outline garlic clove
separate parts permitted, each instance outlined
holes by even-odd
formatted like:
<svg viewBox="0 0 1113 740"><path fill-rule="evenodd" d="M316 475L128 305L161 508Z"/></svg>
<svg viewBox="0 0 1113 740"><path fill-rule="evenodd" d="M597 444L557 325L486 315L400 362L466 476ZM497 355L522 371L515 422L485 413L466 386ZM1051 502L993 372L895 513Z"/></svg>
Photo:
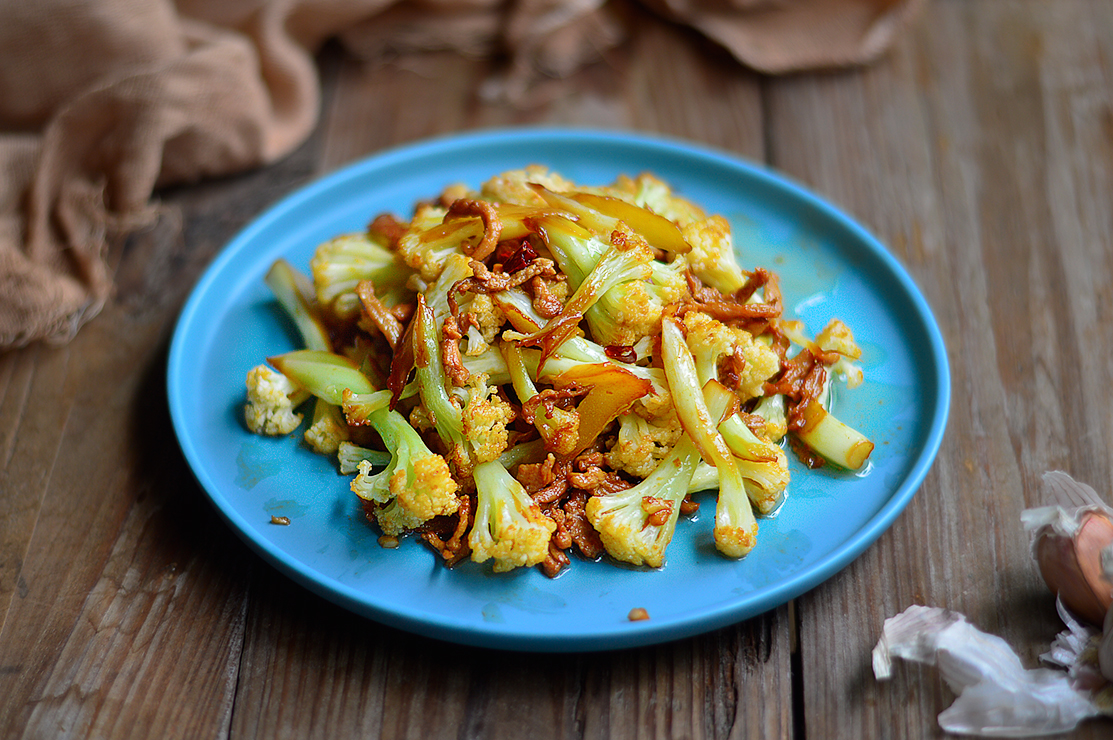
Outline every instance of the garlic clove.
<svg viewBox="0 0 1113 740"><path fill-rule="evenodd" d="M1102 624L1113 600L1113 585L1106 577L1101 567L1101 551L1113 542L1113 522L1105 514L1090 511L1081 513L1077 530L1070 536L1048 531L1040 535L1035 545L1036 558L1041 575L1051 591L1059 596L1067 608L1080 618L1094 625Z"/></svg>
<svg viewBox="0 0 1113 740"><path fill-rule="evenodd" d="M1098 653L1098 662L1101 673L1108 681L1113 681L1113 606L1107 610L1104 620L1102 637L1099 644ZM1101 557L1102 567L1107 579L1113 580L1113 544L1102 550Z"/></svg>
<svg viewBox="0 0 1113 740"><path fill-rule="evenodd" d="M911 606L900 614L885 620L881 637L872 654L875 675L880 681L891 677L893 658L937 667L945 683L958 696L952 705L938 716L939 725L948 733L999 737L1033 737L1070 732L1084 720L1101 715L1102 711L1089 692L1076 686L1072 673L1042 668L1026 670L1020 658L1002 638L977 630L963 615L947 610L922 606ZM1091 630L1074 623L1080 634Z"/></svg>
<svg viewBox="0 0 1113 740"><path fill-rule="evenodd" d="M1051 471L1043 475L1043 493L1045 500L1059 504L1023 511L1022 518L1025 529L1032 533L1031 551L1046 585L1076 617L1094 625L1101 625L1113 601L1113 583L1102 569L1102 550L1113 543L1113 510L1104 503L1093 488L1077 481L1063 471Z"/></svg>

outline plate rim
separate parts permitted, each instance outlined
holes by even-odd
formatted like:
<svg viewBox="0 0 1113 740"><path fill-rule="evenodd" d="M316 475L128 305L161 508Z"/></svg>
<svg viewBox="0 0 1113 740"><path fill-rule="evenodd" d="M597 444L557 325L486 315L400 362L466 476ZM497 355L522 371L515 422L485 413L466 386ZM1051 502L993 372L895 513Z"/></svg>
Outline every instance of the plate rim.
<svg viewBox="0 0 1113 740"><path fill-rule="evenodd" d="M490 648L550 652L573 652L643 646L704 633L766 612L819 586L857 559L895 520L921 487L940 450L949 415L951 381L948 357L940 328L928 302L905 267L874 235L842 209L786 174L738 154L701 143L648 132L577 127L519 126L480 129L428 137L375 152L302 183L252 217L219 251L194 284L177 317L170 341L166 385L174 432L190 470L211 504L242 540L273 567L320 596L361 616L416 634L455 643ZM290 209L359 176L363 172L417 157L470 147L499 145L530 140L559 141L563 144L597 142L633 145L737 168L836 223L860 242L888 273L897 278L901 294L913 304L916 322L927 337L932 372L924 377L934 385L935 396L925 440L907 474L876 513L838 547L811 566L767 588L759 600L748 602L748 609L729 604L665 623L641 622L595 633L561 637L556 645L551 637L475 624L456 624L371 603L356 589L293 558L269 540L253 536L254 528L235 510L222 504L224 496L204 469L185 424L180 389L185 366L183 343L196 322L204 294L226 266L256 235Z"/></svg>

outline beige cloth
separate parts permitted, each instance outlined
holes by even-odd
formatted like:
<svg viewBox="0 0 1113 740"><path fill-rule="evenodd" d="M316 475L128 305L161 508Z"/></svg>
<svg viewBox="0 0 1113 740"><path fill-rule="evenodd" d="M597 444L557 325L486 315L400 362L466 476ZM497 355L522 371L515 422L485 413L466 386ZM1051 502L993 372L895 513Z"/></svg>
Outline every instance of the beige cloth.
<svg viewBox="0 0 1113 740"><path fill-rule="evenodd" d="M309 135L317 120L320 97L313 53L330 37L339 37L348 50L364 57L431 49L454 49L467 54L509 53L507 91L521 90L534 75L566 75L625 36L624 15L607 0L101 0L38 0L0 4L0 199L0 349L38 340L65 341L100 310L112 291L108 244L151 220L151 196L157 188L257 167L285 156ZM741 62L767 73L864 63L880 55L926 0L642 0L647 7L676 22L690 25L730 50Z"/></svg>

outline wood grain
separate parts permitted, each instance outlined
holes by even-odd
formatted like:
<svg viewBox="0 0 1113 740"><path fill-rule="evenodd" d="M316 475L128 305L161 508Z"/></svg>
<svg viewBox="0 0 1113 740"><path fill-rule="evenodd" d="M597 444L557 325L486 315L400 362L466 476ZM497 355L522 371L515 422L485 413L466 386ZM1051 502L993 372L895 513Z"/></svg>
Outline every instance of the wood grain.
<svg viewBox="0 0 1113 740"><path fill-rule="evenodd" d="M938 462L907 511L880 541L841 575L799 600L803 697L807 736L939 736L935 717L950 699L935 677L910 668L889 685L874 682L867 661L883 619L917 602L965 612L975 624L1012 642L1032 667L1059 628L1051 597L1032 566L1019 513L1039 501L1039 478L1045 470L1060 468L1110 491L1107 363L1113 344L1107 321L1113 251L1109 235L1109 69L1109 14L1106 5L1015 2L982 4L936 3L930 20L884 64L854 75L801 79L771 88L772 162L841 203L888 242L922 287L940 322L950 354L954 388L951 419ZM1082 730L1078 737L1097 737L1108 728Z"/></svg>
<svg viewBox="0 0 1113 740"><path fill-rule="evenodd" d="M1059 628L1051 597L1030 564L1019 512L1040 502L1041 473L1061 467L1108 496L1113 483L1113 249L1113 5L1095 0L939 0L886 58L865 69L763 79L698 38L635 9L638 30L624 45L568 79L543 81L516 103L492 96L500 64L432 52L373 67L328 48L321 57L322 119L312 138L287 160L259 171L161 193L159 221L114 250L117 292L101 315L65 347L34 346L0 355L0 738L197 738L356 737L399 738L918 738L942 736L935 718L953 698L932 670L899 664L892 682L875 682L868 659L884 619L915 603L950 607L1013 644L1031 667ZM543 655L481 650L436 642L363 620L304 590L258 559L219 519L197 487L171 433L164 386L167 345L177 311L200 274L224 244L263 208L313 177L387 147L454 131L524 124L629 129L686 138L775 166L839 204L881 238L913 275L938 317L950 355L954 397L947 436L924 486L892 528L841 574L790 604L728 628L659 646L602 653ZM1110 722L1091 722L1071 737L1108 735Z"/></svg>
<svg viewBox="0 0 1113 740"><path fill-rule="evenodd" d="M4 507L3 573L5 617L0 635L0 735L34 737L191 737L224 735L230 718L243 637L246 575L254 561L203 500L172 435L165 391L165 346L178 308L207 261L251 216L283 192L305 181L316 150L313 142L275 169L166 196L161 221L120 250L117 299L71 343L61 348L35 347L0 358L6 383L2 418L6 463L0 479Z"/></svg>

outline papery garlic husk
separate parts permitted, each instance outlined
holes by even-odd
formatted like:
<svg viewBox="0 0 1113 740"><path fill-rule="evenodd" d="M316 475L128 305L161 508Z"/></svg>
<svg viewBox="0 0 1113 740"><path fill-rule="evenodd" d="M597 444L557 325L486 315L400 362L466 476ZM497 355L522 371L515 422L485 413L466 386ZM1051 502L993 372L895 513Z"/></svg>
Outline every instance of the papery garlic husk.
<svg viewBox="0 0 1113 740"><path fill-rule="evenodd" d="M1106 506L1090 487L1080 483L1061 471L1054 471L1044 475L1045 490L1053 497L1070 505L1058 505L1026 510L1022 515L1022 523L1032 536L1032 554L1047 585L1074 615L1094 625L1102 625L1113 601L1113 583L1102 569L1101 552L1113 543L1113 510Z"/></svg>
<svg viewBox="0 0 1113 740"><path fill-rule="evenodd" d="M949 733L998 737L1032 737L1069 732L1084 720L1102 715L1102 709L1091 700L1090 692L1077 688L1068 672L1043 668L1025 669L1019 657L1002 638L977 630L959 613L927 606L913 606L885 621L882 636L871 654L875 677L883 681L891 676L893 658L937 666L947 686L958 696L953 704L938 716L939 725ZM1073 652L1096 631L1075 623L1076 643L1069 652ZM1077 655L1063 655L1067 662L1075 662Z"/></svg>
<svg viewBox="0 0 1113 740"><path fill-rule="evenodd" d="M1066 629L1057 634L1048 651L1040 655L1040 662L1066 670L1072 687L1091 694L1109 685L1098 666L1098 646L1102 636L1100 629L1079 620L1066 609L1061 599L1056 599L1056 607L1058 614Z"/></svg>

